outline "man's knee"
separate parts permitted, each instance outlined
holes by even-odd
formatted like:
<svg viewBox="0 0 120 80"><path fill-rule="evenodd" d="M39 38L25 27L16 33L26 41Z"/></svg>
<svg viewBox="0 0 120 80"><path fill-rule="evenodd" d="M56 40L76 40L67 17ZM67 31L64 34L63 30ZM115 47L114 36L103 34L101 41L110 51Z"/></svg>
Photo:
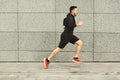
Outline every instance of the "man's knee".
<svg viewBox="0 0 120 80"><path fill-rule="evenodd" d="M82 46L83 45L83 41L81 40L79 40L75 43L79 46Z"/></svg>
<svg viewBox="0 0 120 80"><path fill-rule="evenodd" d="M62 51L62 48L59 48L59 47L54 50L58 52Z"/></svg>

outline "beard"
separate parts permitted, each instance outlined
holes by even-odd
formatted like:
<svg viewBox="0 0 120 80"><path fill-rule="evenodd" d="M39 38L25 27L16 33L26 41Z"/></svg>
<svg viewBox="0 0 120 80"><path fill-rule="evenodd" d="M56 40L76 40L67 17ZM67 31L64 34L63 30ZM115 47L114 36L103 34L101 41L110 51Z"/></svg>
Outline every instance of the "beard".
<svg viewBox="0 0 120 80"><path fill-rule="evenodd" d="M74 16L77 16L78 13L74 13Z"/></svg>
<svg viewBox="0 0 120 80"><path fill-rule="evenodd" d="M75 14L74 12L74 16L77 16L76 12Z"/></svg>

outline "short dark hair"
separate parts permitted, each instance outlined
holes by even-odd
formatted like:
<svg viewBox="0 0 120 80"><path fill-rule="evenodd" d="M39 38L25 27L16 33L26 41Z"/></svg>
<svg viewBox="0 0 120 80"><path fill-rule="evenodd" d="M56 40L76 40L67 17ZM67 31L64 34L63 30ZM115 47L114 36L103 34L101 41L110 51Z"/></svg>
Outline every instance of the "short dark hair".
<svg viewBox="0 0 120 80"><path fill-rule="evenodd" d="M71 6L69 9L70 13L73 9L77 8L77 6Z"/></svg>

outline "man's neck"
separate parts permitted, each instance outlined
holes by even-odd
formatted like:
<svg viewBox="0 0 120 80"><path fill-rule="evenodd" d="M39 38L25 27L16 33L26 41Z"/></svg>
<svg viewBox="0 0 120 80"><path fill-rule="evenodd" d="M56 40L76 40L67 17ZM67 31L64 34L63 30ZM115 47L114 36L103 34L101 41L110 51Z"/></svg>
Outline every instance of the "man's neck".
<svg viewBox="0 0 120 80"><path fill-rule="evenodd" d="M69 13L73 16L74 16L74 13Z"/></svg>

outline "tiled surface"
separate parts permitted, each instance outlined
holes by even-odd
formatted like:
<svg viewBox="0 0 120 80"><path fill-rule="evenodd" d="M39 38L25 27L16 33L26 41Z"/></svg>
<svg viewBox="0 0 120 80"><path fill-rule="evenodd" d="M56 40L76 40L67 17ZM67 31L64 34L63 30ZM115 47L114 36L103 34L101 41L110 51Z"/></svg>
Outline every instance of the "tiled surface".
<svg viewBox="0 0 120 80"><path fill-rule="evenodd" d="M0 66L0 80L97 80L95 79L100 80L120 80L120 63L85 63L81 64L69 63L52 63L49 65L49 69L44 69L43 64L44 63L1 63Z"/></svg>
<svg viewBox="0 0 120 80"><path fill-rule="evenodd" d="M120 21L119 23L120 19L120 14L95 14L94 16L95 22L94 23L95 27L94 25L95 31L96 32L106 32L119 33L120 31L120 26L119 28L120 25Z"/></svg>
<svg viewBox="0 0 120 80"><path fill-rule="evenodd" d="M70 10L68 8L72 5L76 5L78 7L79 11L79 12L86 13L93 13L93 0L66 0L68 1L62 0L56 0L56 12L67 12Z"/></svg>
<svg viewBox="0 0 120 80"><path fill-rule="evenodd" d="M43 61L43 58L49 56L49 54L52 52L48 51L50 52L46 52L32 51L20 51L19 54L19 61ZM75 52L60 52L57 56L56 55L52 61L60 61L58 62L62 61L63 63L63 61L72 62L72 59L75 54ZM93 61L92 57L93 59L93 53L91 52L81 52L80 55L81 53L80 57L82 61Z"/></svg>
<svg viewBox="0 0 120 80"><path fill-rule="evenodd" d="M94 7L95 9L95 13L120 13L120 7L119 3L120 5L120 0L94 0L94 5L95 3Z"/></svg>
<svg viewBox="0 0 120 80"><path fill-rule="evenodd" d="M95 33L95 37L94 46L94 51L97 52L106 52L110 53L113 52L113 53L115 52L119 53L120 51L119 47L120 49L119 44L120 46L120 34L114 34L110 33L112 34L102 33Z"/></svg>
<svg viewBox="0 0 120 80"><path fill-rule="evenodd" d="M8 33L4 32L6 33L0 33L0 50L18 50L18 35L17 37L18 34L14 32L15 33L12 32Z"/></svg>
<svg viewBox="0 0 120 80"><path fill-rule="evenodd" d="M0 61L18 61L18 51L0 51Z"/></svg>
<svg viewBox="0 0 120 80"><path fill-rule="evenodd" d="M0 12L17 12L17 0L0 0Z"/></svg>
<svg viewBox="0 0 120 80"><path fill-rule="evenodd" d="M43 1L39 0L18 0L19 7L18 5L19 9L19 12L55 12L55 0L41 0ZM26 6L26 4L27 4L27 5Z"/></svg>
<svg viewBox="0 0 120 80"><path fill-rule="evenodd" d="M98 61L120 61L120 54L118 53L96 53L98 52L94 53L95 59L93 60ZM114 59L113 60L113 58L114 58Z"/></svg>
<svg viewBox="0 0 120 80"><path fill-rule="evenodd" d="M26 13L28 14L22 13L20 13L19 16L19 31L43 31L41 32L45 31L50 32L55 32L55 14L53 13L44 13L46 14L42 13L37 13L39 14L35 13L37 14L31 13Z"/></svg>
<svg viewBox="0 0 120 80"><path fill-rule="evenodd" d="M83 60L84 61L120 61L119 56L120 51L119 47L120 43L119 38L120 40L120 27L119 29L120 21L120 0L0 0L0 61L42 61L43 57L48 57L49 54L58 46L60 39L60 35L61 33L64 29L63 23L63 19L69 11L69 7L72 5L76 5L78 7L79 13L77 17L76 15L76 22L80 20L84 20L84 24L80 27L75 28L74 34L83 41L83 46L81 51L82 51L80 56ZM69 43L64 49L61 53L62 54L56 56L53 60L54 61L70 61L75 51L75 45ZM71 58L67 60L66 58Z"/></svg>
<svg viewBox="0 0 120 80"><path fill-rule="evenodd" d="M55 48L55 41L54 43L55 39L55 33L20 33L19 38L19 49L22 50L50 50L54 48Z"/></svg>
<svg viewBox="0 0 120 80"><path fill-rule="evenodd" d="M1 14L0 12L0 31L17 31L17 14L16 13L14 14Z"/></svg>

